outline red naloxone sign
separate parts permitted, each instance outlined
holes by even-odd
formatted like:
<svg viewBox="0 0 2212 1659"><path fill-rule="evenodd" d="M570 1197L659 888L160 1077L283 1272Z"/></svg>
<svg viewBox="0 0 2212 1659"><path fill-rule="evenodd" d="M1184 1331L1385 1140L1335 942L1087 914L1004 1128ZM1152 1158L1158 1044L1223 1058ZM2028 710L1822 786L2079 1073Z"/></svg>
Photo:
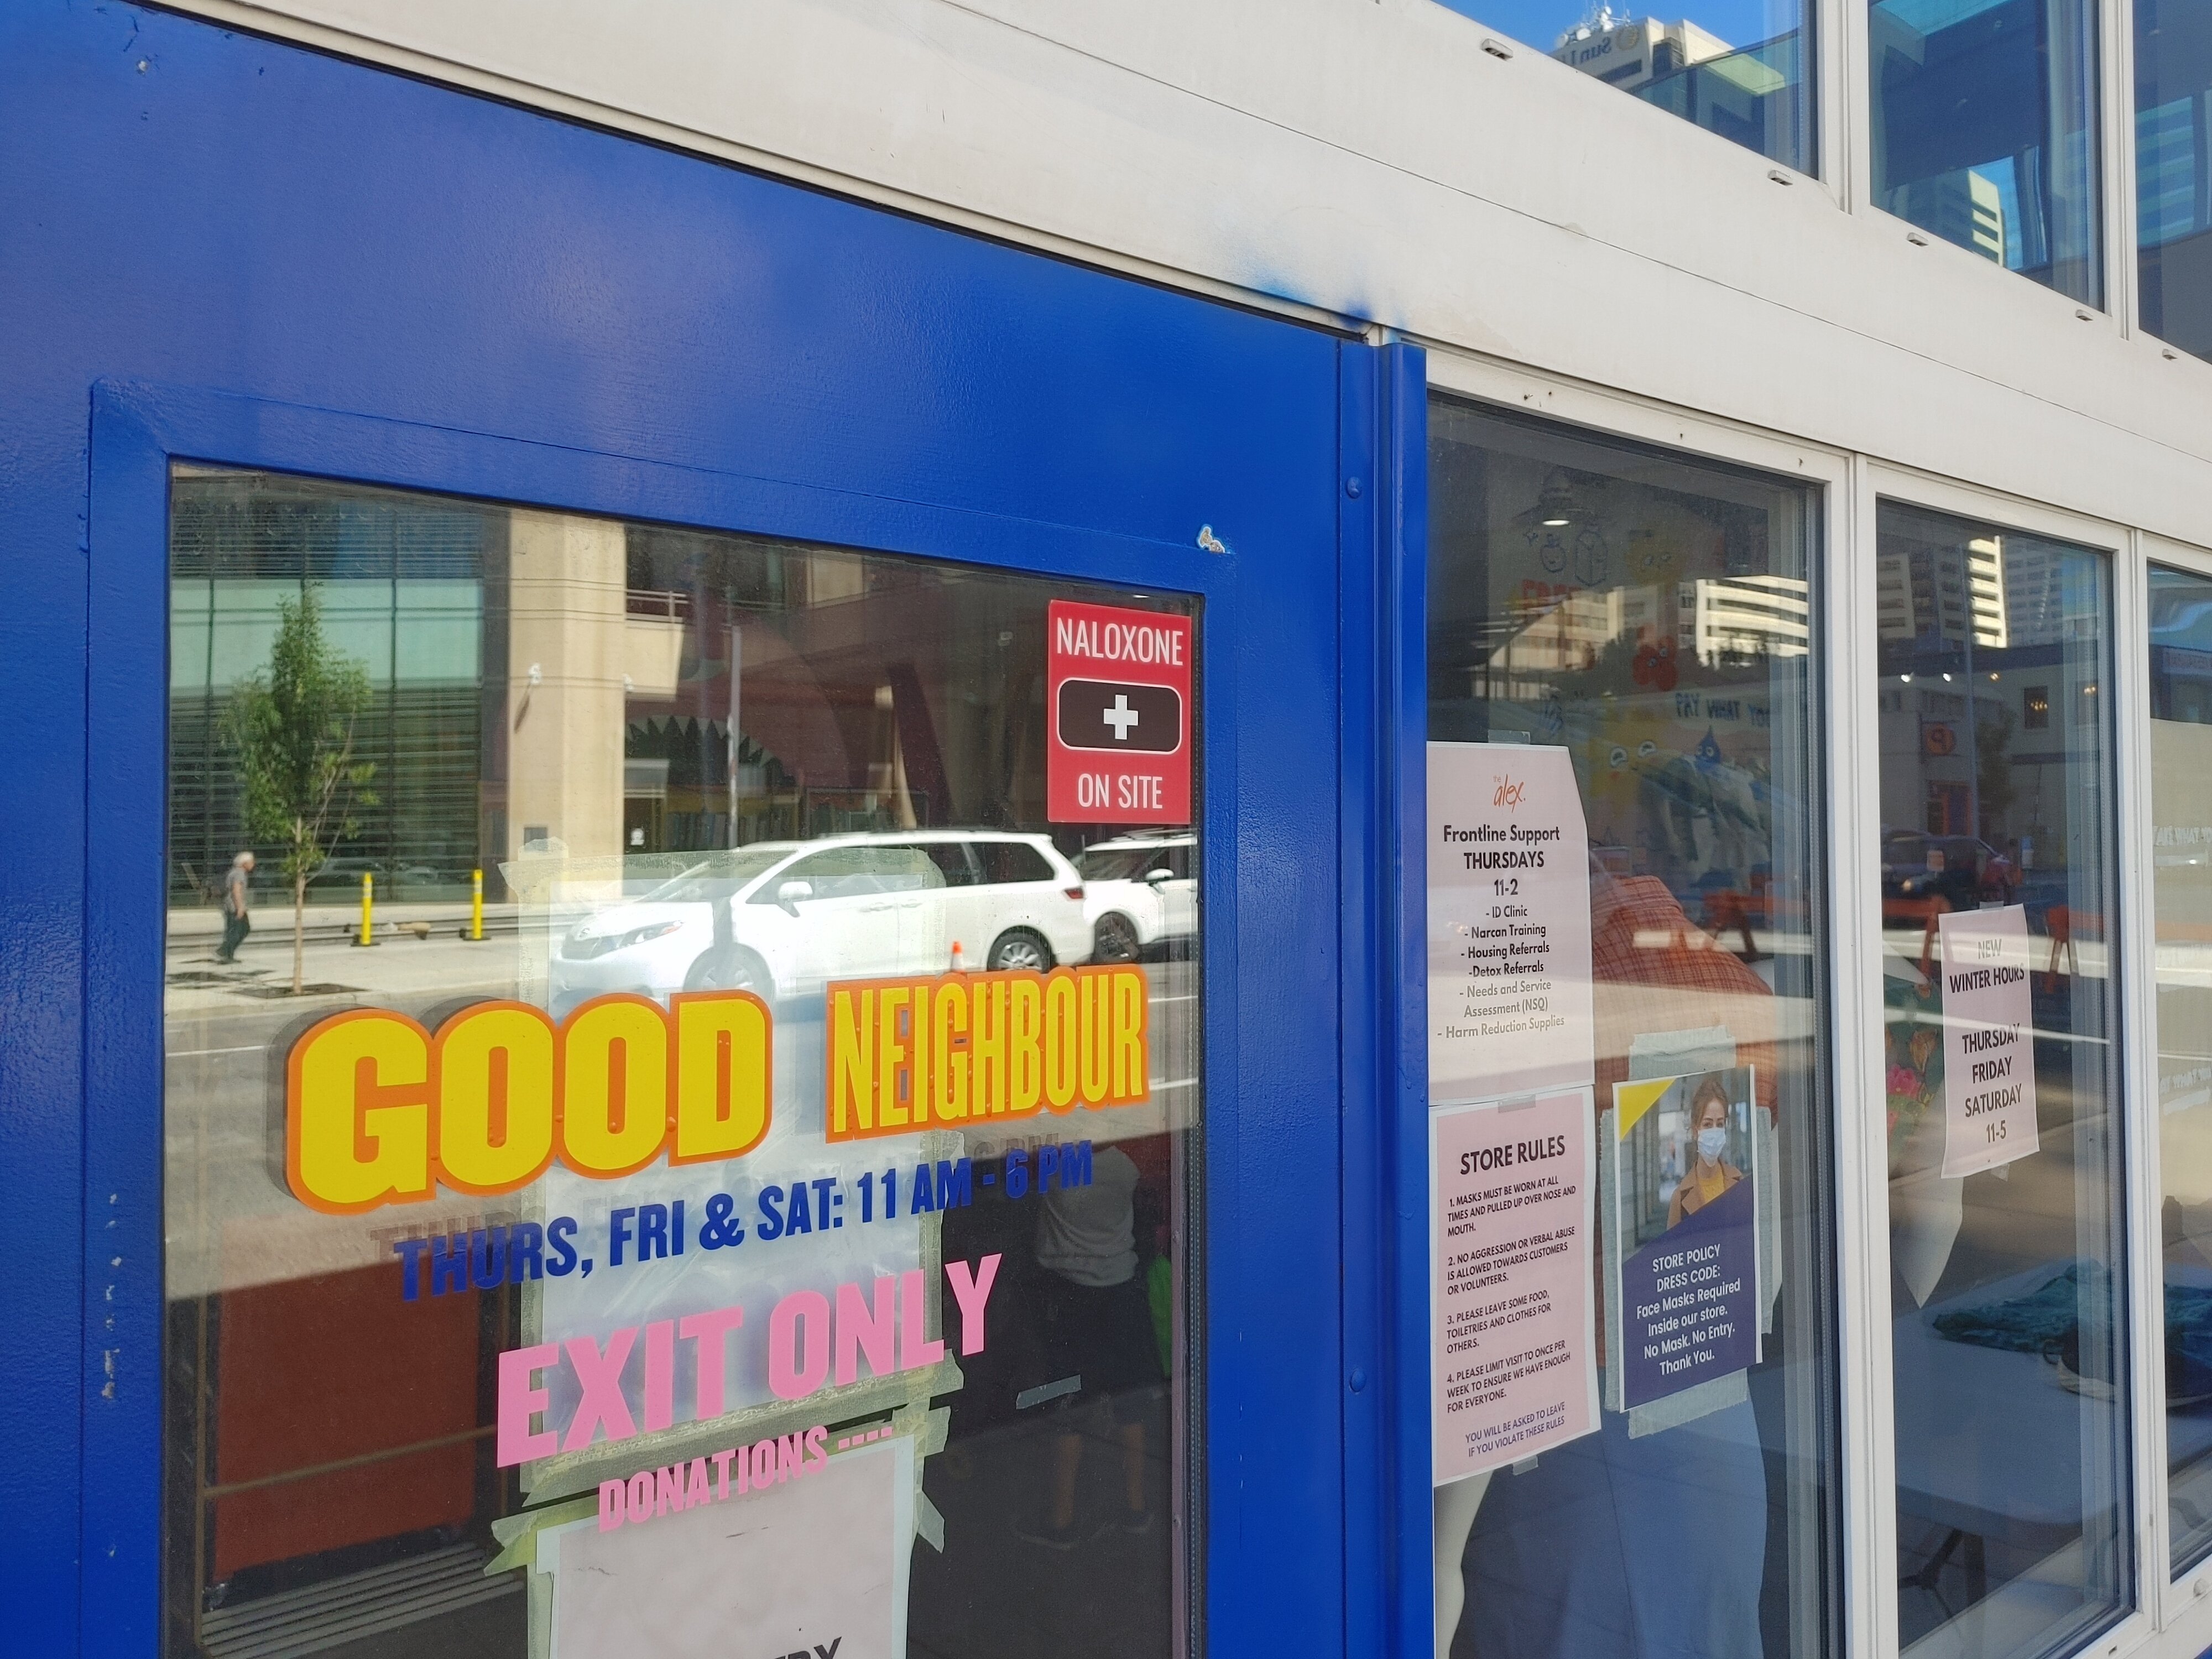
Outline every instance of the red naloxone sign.
<svg viewBox="0 0 2212 1659"><path fill-rule="evenodd" d="M1054 823L1179 826L1190 823L1190 698L1194 629L1188 617L1055 600L1048 607L1048 820Z"/></svg>

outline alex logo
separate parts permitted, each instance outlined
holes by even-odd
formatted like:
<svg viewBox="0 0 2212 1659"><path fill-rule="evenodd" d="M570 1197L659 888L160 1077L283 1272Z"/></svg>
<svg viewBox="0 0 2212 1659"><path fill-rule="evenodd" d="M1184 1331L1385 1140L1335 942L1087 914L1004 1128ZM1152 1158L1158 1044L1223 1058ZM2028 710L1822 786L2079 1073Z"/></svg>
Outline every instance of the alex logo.
<svg viewBox="0 0 2212 1659"><path fill-rule="evenodd" d="M770 1659L835 1659L842 1640L841 1637L834 1638L826 1645L814 1644L811 1654L806 1648L797 1649L787 1654L774 1656Z"/></svg>
<svg viewBox="0 0 2212 1659"><path fill-rule="evenodd" d="M1516 810L1522 804L1527 785L1525 781L1510 779L1510 774L1493 776L1496 787L1493 799L1493 805Z"/></svg>
<svg viewBox="0 0 2212 1659"><path fill-rule="evenodd" d="M513 1192L538 1180L556 1156L574 1173L615 1180L641 1170L666 1152L672 1165L731 1159L753 1150L769 1132L772 1102L770 1012L749 992L678 994L667 1008L639 995L607 995L583 1004L556 1026L539 1008L511 1000L478 1004L448 1019L434 1036L406 1015L383 1010L349 1010L316 1024L295 1045L287 1062L286 1166L289 1188L301 1202L324 1213L349 1214L432 1199L437 1187L478 1196Z"/></svg>

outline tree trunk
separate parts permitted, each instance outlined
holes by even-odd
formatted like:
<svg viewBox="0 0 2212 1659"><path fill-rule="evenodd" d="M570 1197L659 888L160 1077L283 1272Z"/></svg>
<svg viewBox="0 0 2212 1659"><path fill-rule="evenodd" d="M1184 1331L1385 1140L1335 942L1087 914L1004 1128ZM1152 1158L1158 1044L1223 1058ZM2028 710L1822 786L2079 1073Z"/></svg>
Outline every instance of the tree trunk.
<svg viewBox="0 0 2212 1659"><path fill-rule="evenodd" d="M304 917L305 872L295 873L294 883L295 912L292 994L297 996L303 993Z"/></svg>

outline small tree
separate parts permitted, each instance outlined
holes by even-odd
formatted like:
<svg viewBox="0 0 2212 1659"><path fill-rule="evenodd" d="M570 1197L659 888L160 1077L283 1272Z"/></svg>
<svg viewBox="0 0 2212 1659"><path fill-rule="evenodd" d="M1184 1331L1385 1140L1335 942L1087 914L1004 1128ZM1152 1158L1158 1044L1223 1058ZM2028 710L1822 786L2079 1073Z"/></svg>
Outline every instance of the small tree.
<svg viewBox="0 0 2212 1659"><path fill-rule="evenodd" d="M297 600L279 600L279 623L266 672L258 671L240 683L224 719L224 735L238 757L245 792L246 830L251 839L284 848L279 869L291 882L294 902L293 994L303 991L305 896L307 883L338 842L358 833L353 807L375 805L377 797L366 788L374 765L353 758L354 723L372 694L363 665L335 652L323 631L319 599L313 584L304 586Z"/></svg>

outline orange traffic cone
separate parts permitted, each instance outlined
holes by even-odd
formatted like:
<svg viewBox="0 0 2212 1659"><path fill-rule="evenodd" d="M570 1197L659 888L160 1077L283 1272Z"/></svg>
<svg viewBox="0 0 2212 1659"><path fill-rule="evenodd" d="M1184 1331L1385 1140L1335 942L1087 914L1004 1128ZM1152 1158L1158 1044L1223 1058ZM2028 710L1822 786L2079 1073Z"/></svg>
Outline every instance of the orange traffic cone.
<svg viewBox="0 0 2212 1659"><path fill-rule="evenodd" d="M964 973L966 969L961 942L956 939L952 942L951 956L950 971L956 973Z"/></svg>

